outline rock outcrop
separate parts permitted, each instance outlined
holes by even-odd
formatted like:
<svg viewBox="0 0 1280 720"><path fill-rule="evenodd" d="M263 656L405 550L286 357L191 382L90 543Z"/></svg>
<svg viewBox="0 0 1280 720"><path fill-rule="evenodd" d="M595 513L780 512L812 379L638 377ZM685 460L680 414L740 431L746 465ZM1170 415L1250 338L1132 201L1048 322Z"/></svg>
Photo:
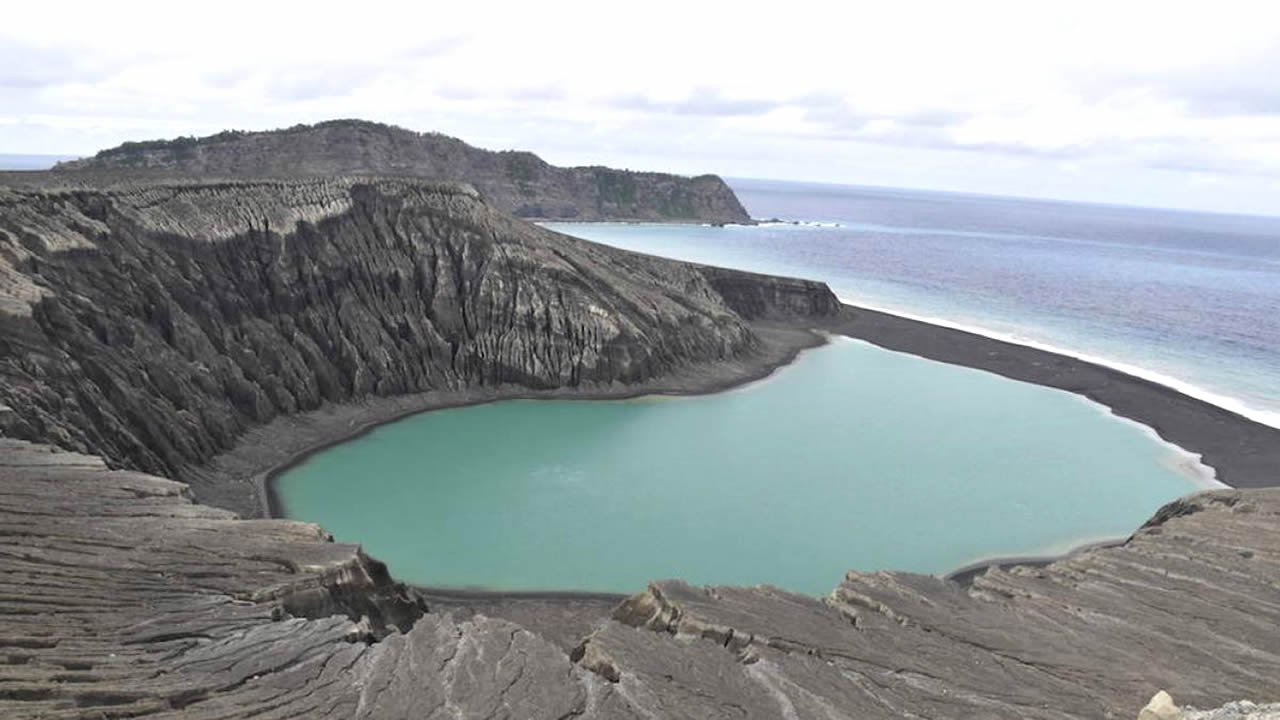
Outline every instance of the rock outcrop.
<svg viewBox="0 0 1280 720"><path fill-rule="evenodd" d="M250 433L326 413L335 426L351 420L338 409L481 388L494 393L595 387L624 392L653 380L778 354L771 321L806 327L829 322L840 306L822 284L707 268L619 251L546 231L492 209L468 186L400 178L184 181L83 186L43 176L0 188L0 581L0 717L367 718L451 717L588 718L1130 718L1162 686L1196 707L1215 707L1239 697L1280 698L1280 489L1203 492L1168 505L1123 545L1083 552L1045 566L993 567L966 584L902 573L851 574L823 600L769 588L699 587L660 581L593 621L590 608L536 615L488 602L491 613L429 604L419 592L396 583L380 563L304 522L248 518L198 502L185 482Z"/></svg>
<svg viewBox="0 0 1280 720"><path fill-rule="evenodd" d="M1159 687L1177 687L1181 698L1201 708L1244 696L1280 697L1280 608L1276 592L1280 568L1280 490L1205 492L1180 501L1181 512L1160 523L1147 525L1122 546L1083 552L1045 567L991 569L966 588L938 578L900 573L851 574L823 601L769 588L695 588L676 581L657 583L619 608L612 622L587 639L578 653L583 663L627 686L632 696L657 698L696 717L713 717L728 704L764 707L773 702L777 716L883 718L1132 718Z"/></svg>
<svg viewBox="0 0 1280 720"><path fill-rule="evenodd" d="M1165 691L1161 690L1155 694L1145 707L1139 713L1138 720L1180 720L1182 712L1173 701L1171 696Z"/></svg>
<svg viewBox="0 0 1280 720"><path fill-rule="evenodd" d="M1200 710L1191 707L1179 708L1168 693L1162 690L1155 695L1138 715L1138 720L1280 720L1280 703L1260 705L1246 700L1230 702L1216 709Z"/></svg>
<svg viewBox="0 0 1280 720"><path fill-rule="evenodd" d="M743 284L765 288L724 294L725 274L592 244L534 226L493 210L467 186L417 180L348 178L283 181L176 182L64 188L0 188L0 406L0 428L6 435L102 455L111 465L173 476L230 448L247 429L278 417L366 398L510 385L530 389L633 385L695 365L753 357L762 347L745 318L833 314L839 306L825 285L745 274Z"/></svg>
<svg viewBox="0 0 1280 720"><path fill-rule="evenodd" d="M1179 697L1200 707L1216 707L1236 697L1280 697L1280 490L1218 491L1193 496L1161 524L1146 527L1121 547L1089 551L1042 568L993 569L967 589L936 578L896 573L852 574L825 600L767 588L694 588L678 582L656 583L605 618L571 651L511 620L430 608L352 546L333 543L316 526L287 520L238 520L226 511L193 504L183 484L131 471L109 470L100 459L0 438L0 717L289 718L822 718L860 720L911 718L1133 718L1157 687L1178 687Z"/></svg>
<svg viewBox="0 0 1280 720"><path fill-rule="evenodd" d="M583 220L641 220L716 223L748 223L753 222L730 188L716 175L686 177L662 173L625 171L596 166L563 168L550 165L533 153L514 151L494 152L473 147L458 139L436 133L418 133L398 127L356 120L340 120L265 132L225 132L207 137L128 143L84 159L60 163L55 170L143 170L189 176L293 177L362 174L417 177L470 183L492 206L525 217Z"/></svg>
<svg viewBox="0 0 1280 720"><path fill-rule="evenodd" d="M1236 701L1225 704L1221 707L1207 710L1198 710L1194 708L1184 708L1178 720L1280 720L1280 703L1259 704L1249 701Z"/></svg>

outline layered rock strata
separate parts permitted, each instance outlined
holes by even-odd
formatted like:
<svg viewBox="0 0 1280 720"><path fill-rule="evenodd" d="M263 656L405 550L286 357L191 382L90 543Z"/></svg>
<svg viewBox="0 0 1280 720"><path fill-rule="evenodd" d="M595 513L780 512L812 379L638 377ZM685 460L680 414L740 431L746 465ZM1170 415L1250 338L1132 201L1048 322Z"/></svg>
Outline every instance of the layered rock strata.
<svg viewBox="0 0 1280 720"><path fill-rule="evenodd" d="M556 167L529 152L512 151L494 152L473 147L460 140L436 133L419 133L384 124L355 120L339 120L266 132L225 132L206 137L131 143L103 151L90 158L60 163L56 168L59 172L140 170L185 176L214 176L286 177L364 174L417 177L471 183L491 205L519 216L576 220L634 220L718 223L748 223L753 222L731 189L716 175L689 177L653 172L637 172L600 167Z"/></svg>
<svg viewBox="0 0 1280 720"><path fill-rule="evenodd" d="M0 646L0 717L362 718L508 717L515 718L1132 718L1158 687L1177 687L1180 700L1208 708L1242 696L1280 697L1280 490L1209 492L1172 504L1123 546L1086 552L1046 567L992 570L967 589L935 578L897 573L851 574L827 598L817 599L768 588L695 588L675 581L656 583L597 622L573 650L514 621L430 607L353 546L331 543L315 525L283 520L239 520L226 511L194 504L181 483L131 471L109 470L100 459L18 441L0 439Z"/></svg>
<svg viewBox="0 0 1280 720"><path fill-rule="evenodd" d="M605 615L601 597L573 607L433 599L393 582L383 565L307 523L249 519L195 501L189 484L251 435L318 425L317 438L355 420L347 408L421 409L417 399L575 390L621 394L690 377L690 387L707 387L710 369L730 367L738 377L785 358L805 326L838 323L840 306L821 284L706 268L613 250L539 229L491 209L467 186L398 179L246 180L67 186L45 176L0 189L0 433L0 717L366 717L1128 718L1160 687L1199 708L1280 694L1280 489L1198 494L1165 507L1126 543L1042 566L993 568L967 585L902 573L850 574L826 599L768 588L694 588L677 581L658 582Z"/></svg>
<svg viewBox="0 0 1280 720"><path fill-rule="evenodd" d="M1139 713L1137 720L1280 720L1280 703L1259 704L1246 700L1230 702L1219 708L1200 710L1190 707L1178 707L1166 691L1159 691Z"/></svg>
<svg viewBox="0 0 1280 720"><path fill-rule="evenodd" d="M752 357L761 342L742 317L833 314L839 306L824 285L779 279L765 306L736 302L742 293L723 295L704 271L691 265L615 250L544 230L493 210L467 186L411 180L350 178L288 181L183 182L66 188L0 188L0 406L0 429L7 435L101 455L112 465L173 476L230 448L246 430L284 415L370 398L510 385L530 390L636 384L698 365Z"/></svg>

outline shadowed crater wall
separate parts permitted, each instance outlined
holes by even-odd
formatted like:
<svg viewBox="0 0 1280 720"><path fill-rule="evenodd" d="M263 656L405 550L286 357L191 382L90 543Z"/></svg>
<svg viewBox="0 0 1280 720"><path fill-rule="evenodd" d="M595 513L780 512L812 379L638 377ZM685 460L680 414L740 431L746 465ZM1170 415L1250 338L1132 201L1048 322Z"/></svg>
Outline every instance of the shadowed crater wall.
<svg viewBox="0 0 1280 720"><path fill-rule="evenodd" d="M0 276L7 312L0 313L0 426L7 435L103 455L111 464L172 476L231 447L247 428L327 404L437 390L506 385L535 389L640 383L690 365L751 357L760 343L738 310L750 316L836 313L839 305L823 284L760 277L749 282L783 284L767 291L769 307L722 293L724 274L708 275L695 266L611 249L538 228L491 209L467 186L408 180L247 181L129 185L90 189L0 188Z"/></svg>

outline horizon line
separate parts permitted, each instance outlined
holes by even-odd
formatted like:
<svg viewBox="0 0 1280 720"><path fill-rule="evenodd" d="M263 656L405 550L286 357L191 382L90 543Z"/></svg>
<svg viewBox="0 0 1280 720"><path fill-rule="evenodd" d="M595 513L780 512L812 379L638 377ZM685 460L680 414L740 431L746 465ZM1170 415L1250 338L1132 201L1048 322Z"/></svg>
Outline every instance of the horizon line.
<svg viewBox="0 0 1280 720"><path fill-rule="evenodd" d="M1123 209L1149 210L1180 213L1274 220L1280 219L1280 209L1273 213L1199 208L1173 205L1143 204L1097 200L1074 199L1058 196L1027 194L1006 194L927 186L885 185L838 181L734 175L711 172L727 182L731 180L784 183L845 188L933 193L978 198L1041 202ZM28 153L0 151L0 157L52 159L56 161L74 160L93 157L93 154L57 153ZM0 164L0 172L43 172L51 170L53 165L43 168L21 167L6 167ZM640 172L658 172L680 175L684 174L658 170L640 170Z"/></svg>

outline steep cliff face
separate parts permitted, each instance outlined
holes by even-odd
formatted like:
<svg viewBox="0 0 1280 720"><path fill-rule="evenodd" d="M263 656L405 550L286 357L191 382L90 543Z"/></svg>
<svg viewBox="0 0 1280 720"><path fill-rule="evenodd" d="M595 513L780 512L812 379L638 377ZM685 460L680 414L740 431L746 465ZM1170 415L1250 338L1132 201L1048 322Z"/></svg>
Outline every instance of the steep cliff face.
<svg viewBox="0 0 1280 720"><path fill-rule="evenodd" d="M511 717L564 718L758 717L895 718L905 717L1128 718L1160 686L1199 706L1280 693L1280 609L1274 599L1280 564L1280 490L1206 492L1167 506L1122 546L1084 552L1046 566L993 568L966 585L904 573L851 573L822 600L770 588L693 588L677 581L657 582L598 621L572 648L508 619L437 611L354 546L335 543L313 524L249 519L193 502L189 485L140 472L183 473L267 422L330 402L332 408L375 396L475 387L551 388L628 383L760 353L773 318L818 325L839 309L822 284L700 267L618 251L542 230L490 209L469 187L401 179L350 178L282 181L175 182L103 187L0 187L0 435L0 636L0 717Z"/></svg>
<svg viewBox="0 0 1280 720"><path fill-rule="evenodd" d="M639 220L732 223L747 223L752 221L730 188L716 175L703 175L691 178L663 173L635 172L595 166L564 168L551 165L532 153L515 151L494 152L473 147L458 139L435 133L419 133L378 123L344 120L267 132L226 132L207 137L131 143L97 153L94 157L58 164L56 170L149 170L183 175L281 177L369 174L418 177L471 183L492 206L525 217L589 220Z"/></svg>
<svg viewBox="0 0 1280 720"><path fill-rule="evenodd" d="M699 266L699 270L717 292L744 318L752 319L778 317L812 316L816 317L833 316L839 312L841 306L838 299L825 284L794 278L778 277L708 266Z"/></svg>
<svg viewBox="0 0 1280 720"><path fill-rule="evenodd" d="M289 414L366 397L506 384L535 389L640 382L689 365L751 355L758 341L740 314L696 266L619 251L550 232L492 210L469 187L412 180L343 179L155 184L98 189L0 189L0 428L5 434L103 455L114 464L173 476L183 466L201 463L230 446L247 428ZM830 293L821 284L803 284L803 293Z"/></svg>

